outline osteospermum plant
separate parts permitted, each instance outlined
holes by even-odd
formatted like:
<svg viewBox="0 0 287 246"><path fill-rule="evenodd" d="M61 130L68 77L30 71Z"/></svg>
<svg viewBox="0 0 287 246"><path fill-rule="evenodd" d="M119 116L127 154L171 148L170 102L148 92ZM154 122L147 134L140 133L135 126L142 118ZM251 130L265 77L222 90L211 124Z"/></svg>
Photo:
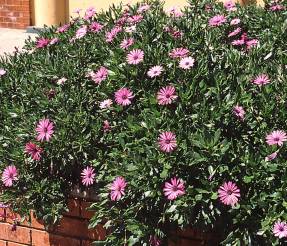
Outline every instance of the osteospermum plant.
<svg viewBox="0 0 287 246"><path fill-rule="evenodd" d="M164 9L163 3L156 1L143 2L133 6L113 6L106 12L97 12L95 8L90 8L83 12L76 10L78 16L63 26L47 28L40 34L36 41L28 40L23 51L1 58L0 67L0 132L1 204L23 214L32 209L48 224L55 223L67 208L67 199L75 186L85 189L92 189L99 197L89 208L95 212L90 227L102 222L109 232L105 245L166 245L170 232L176 229L191 226L205 232L218 232L223 245L277 245L286 243L287 233L286 176L287 113L286 108L287 95L286 78L286 3L278 1L267 2L265 7L248 6L243 8L231 1L220 3L191 0L185 8Z"/></svg>

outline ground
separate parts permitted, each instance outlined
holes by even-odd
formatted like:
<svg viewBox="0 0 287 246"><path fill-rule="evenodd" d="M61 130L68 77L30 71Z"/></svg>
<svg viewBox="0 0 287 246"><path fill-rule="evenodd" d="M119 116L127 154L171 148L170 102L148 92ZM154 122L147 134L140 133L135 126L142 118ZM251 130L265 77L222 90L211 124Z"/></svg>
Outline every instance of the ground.
<svg viewBox="0 0 287 246"><path fill-rule="evenodd" d="M0 55L2 55L5 53L10 53L14 51L16 47L21 49L23 46L25 42L25 38L26 39L30 36L35 39L36 35L35 33L27 33L26 30L0 28Z"/></svg>

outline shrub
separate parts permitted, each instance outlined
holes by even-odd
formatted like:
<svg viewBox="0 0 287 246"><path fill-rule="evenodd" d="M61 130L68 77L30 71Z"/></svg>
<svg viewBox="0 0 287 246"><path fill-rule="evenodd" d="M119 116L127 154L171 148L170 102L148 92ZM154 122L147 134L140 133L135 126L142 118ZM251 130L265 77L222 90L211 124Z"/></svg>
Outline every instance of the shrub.
<svg viewBox="0 0 287 246"><path fill-rule="evenodd" d="M88 9L84 17L73 19L70 24L57 28L46 28L35 42L28 40L24 52L18 52L1 60L0 107L1 122L0 147L2 178L2 201L22 213L35 208L38 217L43 218L47 224L57 221L66 207L66 201L71 189L77 185L95 190L100 198L90 207L96 212L91 221L91 228L102 221L111 232L106 241L107 245L157 244L159 240L164 240L174 228L191 225L205 231L219 231L223 236L224 244L263 245L278 244L285 241L287 235L286 170L286 95L286 6L275 2L267 4L264 9L252 5L245 8L230 3L226 4L193 0L184 10L172 9L166 12L158 1L132 6L111 7L108 12L96 14L93 8Z"/></svg>

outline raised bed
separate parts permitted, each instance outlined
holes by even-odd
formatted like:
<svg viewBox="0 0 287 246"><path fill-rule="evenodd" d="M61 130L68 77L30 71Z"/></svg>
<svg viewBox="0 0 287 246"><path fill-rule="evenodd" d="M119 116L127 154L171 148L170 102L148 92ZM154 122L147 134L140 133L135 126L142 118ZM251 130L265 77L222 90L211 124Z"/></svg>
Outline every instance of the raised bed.
<svg viewBox="0 0 287 246"><path fill-rule="evenodd" d="M89 220L92 215L93 214L85 209L89 206L89 202L79 199L69 199L69 212L64 214L63 218L58 225L48 229L45 229L43 223L35 218L33 212L31 211L29 218L22 219L19 215L14 213L9 209L0 209L1 216L0 229L0 246L19 246L23 245L44 246L54 245L63 246L84 246L91 245L92 241L105 239L106 232L102 225L98 225L95 229L89 231L88 226ZM13 226L15 220L18 222L16 227Z"/></svg>

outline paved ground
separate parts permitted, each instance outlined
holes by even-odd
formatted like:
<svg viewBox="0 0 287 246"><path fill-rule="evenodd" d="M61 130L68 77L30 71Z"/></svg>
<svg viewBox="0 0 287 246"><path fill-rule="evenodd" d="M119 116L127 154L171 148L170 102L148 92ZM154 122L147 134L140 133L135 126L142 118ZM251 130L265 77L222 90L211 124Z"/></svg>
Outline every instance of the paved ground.
<svg viewBox="0 0 287 246"><path fill-rule="evenodd" d="M3 55L6 51L6 53L10 53L14 51L16 46L17 47L19 48L23 47L25 39L26 39L30 36L33 38L37 37L36 36L36 34L32 33L27 33L26 30L0 28L0 55Z"/></svg>

